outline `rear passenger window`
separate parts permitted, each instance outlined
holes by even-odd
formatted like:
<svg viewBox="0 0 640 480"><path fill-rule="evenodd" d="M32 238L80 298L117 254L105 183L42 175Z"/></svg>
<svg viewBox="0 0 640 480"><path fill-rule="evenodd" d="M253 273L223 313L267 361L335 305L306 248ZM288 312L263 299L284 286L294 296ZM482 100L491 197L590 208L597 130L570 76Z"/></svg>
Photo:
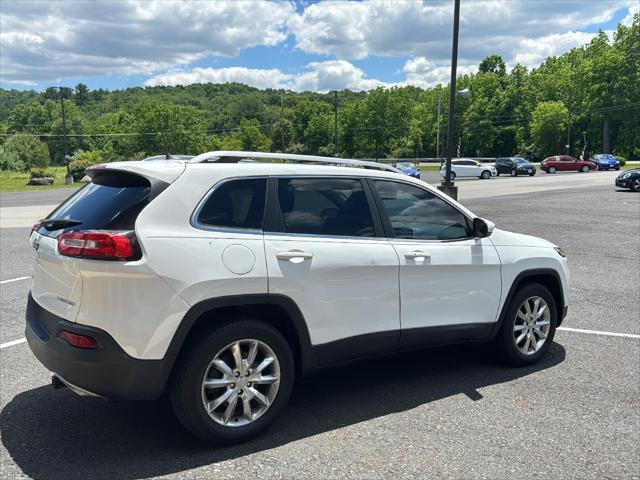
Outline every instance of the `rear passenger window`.
<svg viewBox="0 0 640 480"><path fill-rule="evenodd" d="M208 198L198 214L197 219L198 224L210 226L232 228L261 229L263 220L267 179L261 178L259 179L246 179L232 180L219 185Z"/></svg>
<svg viewBox="0 0 640 480"><path fill-rule="evenodd" d="M298 179L278 179L278 198L281 210L284 229L286 233L347 236L374 236L373 224L364 191L360 181L353 179L309 178Z"/></svg>

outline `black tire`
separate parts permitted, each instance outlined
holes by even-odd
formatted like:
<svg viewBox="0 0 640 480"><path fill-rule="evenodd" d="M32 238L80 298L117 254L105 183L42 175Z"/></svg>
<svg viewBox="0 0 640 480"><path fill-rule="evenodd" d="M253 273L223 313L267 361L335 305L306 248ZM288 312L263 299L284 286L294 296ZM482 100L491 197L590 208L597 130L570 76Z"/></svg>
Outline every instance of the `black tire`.
<svg viewBox="0 0 640 480"><path fill-rule="evenodd" d="M519 288L512 298L507 309L499 332L495 340L496 346L504 361L508 364L514 366L528 366L537 363L544 355L553 341L557 323L558 315L558 311L553 297L547 288L540 284L536 283L528 283ZM533 296L542 297L549 307L550 317L549 330L545 342L538 351L530 355L526 355L517 348L513 332L515 322L518 310L525 300Z"/></svg>
<svg viewBox="0 0 640 480"><path fill-rule="evenodd" d="M487 170L485 170L481 173L480 178L482 179L486 179L484 180L491 178L491 172Z"/></svg>
<svg viewBox="0 0 640 480"><path fill-rule="evenodd" d="M586 173L590 171L589 167L587 165L583 165L580 169L579 171L582 171L580 172Z"/></svg>
<svg viewBox="0 0 640 480"><path fill-rule="evenodd" d="M499 177L500 175L500 171L497 171L496 176Z"/></svg>
<svg viewBox="0 0 640 480"><path fill-rule="evenodd" d="M548 172L550 174L555 174L557 171L556 167L549 167Z"/></svg>
<svg viewBox="0 0 640 480"><path fill-rule="evenodd" d="M511 176L514 177L518 175L517 172L517 170L513 169L512 169L510 173Z"/></svg>
<svg viewBox="0 0 640 480"><path fill-rule="evenodd" d="M457 177L456 176L455 172L451 171L451 180L453 180Z"/></svg>
<svg viewBox="0 0 640 480"><path fill-rule="evenodd" d="M232 444L242 442L256 436L270 425L283 410L291 394L295 375L294 362L290 347L280 332L266 322L252 318L240 318L226 321L201 334L197 341L184 344L189 350L184 352L172 374L169 393L174 411L180 422L195 435L204 441L219 444ZM280 382L276 395L267 410L257 419L245 426L231 427L219 424L210 417L205 408L202 396L202 382L207 368L216 354L230 344L239 339L252 339L259 340L269 346L277 358L280 368Z"/></svg>
<svg viewBox="0 0 640 480"><path fill-rule="evenodd" d="M635 192L640 192L640 178L636 178L633 182L630 187L631 190Z"/></svg>
<svg viewBox="0 0 640 480"><path fill-rule="evenodd" d="M530 173L529 172L529 176L533 176L537 173L535 171Z"/></svg>

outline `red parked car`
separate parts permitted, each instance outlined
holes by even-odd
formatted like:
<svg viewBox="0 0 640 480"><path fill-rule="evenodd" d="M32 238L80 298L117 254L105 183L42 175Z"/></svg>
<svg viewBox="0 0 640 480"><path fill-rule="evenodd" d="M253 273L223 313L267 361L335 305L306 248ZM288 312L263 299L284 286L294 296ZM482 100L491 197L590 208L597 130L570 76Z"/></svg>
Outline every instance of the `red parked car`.
<svg viewBox="0 0 640 480"><path fill-rule="evenodd" d="M546 172L552 174L556 173L558 171L569 171L588 172L591 170L596 170L597 168L596 164L590 161L579 160L569 155L558 155L545 158L541 164L541 169Z"/></svg>

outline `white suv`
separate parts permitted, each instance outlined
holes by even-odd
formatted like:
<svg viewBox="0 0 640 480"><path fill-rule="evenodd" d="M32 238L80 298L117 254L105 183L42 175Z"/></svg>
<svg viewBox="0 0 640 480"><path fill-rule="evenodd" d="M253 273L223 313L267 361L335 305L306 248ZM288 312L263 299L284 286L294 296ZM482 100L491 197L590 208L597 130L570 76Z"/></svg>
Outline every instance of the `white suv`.
<svg viewBox="0 0 640 480"><path fill-rule="evenodd" d="M33 353L54 375L53 386L65 385L80 394L112 398L153 399L167 391L181 423L205 440L228 443L247 439L267 427L283 409L290 395L295 378L325 366L357 358L434 344L491 340L511 364L530 365L543 356L567 310L570 278L562 249L539 238L502 231L423 182L395 172L393 167L360 161L305 156L240 152L210 152L190 159L115 163L93 166L86 171L93 180L33 227L31 242L36 251L33 285L28 299L26 336ZM281 158L291 163L255 161Z"/></svg>

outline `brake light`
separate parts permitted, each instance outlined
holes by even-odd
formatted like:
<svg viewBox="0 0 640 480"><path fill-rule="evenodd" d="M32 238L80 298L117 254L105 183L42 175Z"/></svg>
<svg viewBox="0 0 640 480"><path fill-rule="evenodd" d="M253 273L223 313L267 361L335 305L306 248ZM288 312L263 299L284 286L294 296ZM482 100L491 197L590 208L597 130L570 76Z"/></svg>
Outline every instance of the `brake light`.
<svg viewBox="0 0 640 480"><path fill-rule="evenodd" d="M29 238L30 238L34 231L39 227L40 223L39 221L32 226L29 236Z"/></svg>
<svg viewBox="0 0 640 480"><path fill-rule="evenodd" d="M58 238L58 250L61 255L73 257L109 260L130 260L134 258L135 254L135 248L129 232L74 231L61 234Z"/></svg>
<svg viewBox="0 0 640 480"><path fill-rule="evenodd" d="M93 349L97 348L97 341L92 337L80 334L74 333L65 330L61 330L58 336L66 341L72 346L77 347L75 348Z"/></svg>

